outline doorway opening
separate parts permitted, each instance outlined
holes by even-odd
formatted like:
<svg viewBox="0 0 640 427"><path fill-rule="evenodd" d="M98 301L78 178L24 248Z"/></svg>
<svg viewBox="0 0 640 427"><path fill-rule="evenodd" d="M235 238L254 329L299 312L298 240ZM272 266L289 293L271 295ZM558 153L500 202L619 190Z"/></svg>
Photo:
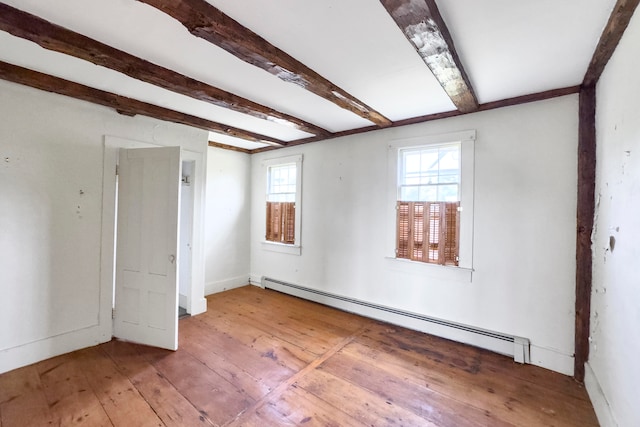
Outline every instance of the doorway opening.
<svg viewBox="0 0 640 427"><path fill-rule="evenodd" d="M174 178L164 182L174 182L179 191L184 191L186 195L182 201L177 195L175 199L176 218L171 229L175 230L176 241L174 250L156 258L157 261L170 259L175 270L174 297L170 298L172 309L167 311L163 318L168 322L172 318L177 324L179 304L191 315L197 315L206 311L206 300L204 296L204 251L203 246L204 216L204 168L207 160L202 152L181 149ZM119 210L117 192L123 188L120 179L116 180L116 168L119 163L119 155L121 149L160 148L157 144L146 143L113 136L105 136L104 146L102 210L101 277L98 323L103 343L116 336L116 319L121 312L129 305L116 295L115 312L114 308L114 286L117 282L117 265L115 255L122 252L117 250L116 241L116 216ZM155 322L159 322L158 310L146 311ZM158 182L157 168L153 166L151 182ZM159 205L153 208L150 212L165 212ZM148 214L143 222L154 220L154 215ZM157 233L151 233L151 240L158 240ZM149 296L157 301L160 297L157 293ZM144 182L137 178L132 181L137 183ZM178 256L182 252L186 257ZM129 297L124 301L133 301ZM151 277L152 282L158 277ZM138 239L142 242L149 239ZM142 194L149 194L146 190Z"/></svg>
<svg viewBox="0 0 640 427"><path fill-rule="evenodd" d="M182 161L182 176L181 181L179 235L179 263L178 268L179 310L178 317L182 318L190 315L192 282L193 244L194 193L193 189L193 185L195 177L194 171L195 165L195 161Z"/></svg>
<svg viewBox="0 0 640 427"><path fill-rule="evenodd" d="M179 209L179 221L178 230L179 236L178 259L178 318L182 318L190 316L191 308L193 248L194 189L195 173L195 161L182 161L181 168L181 183ZM118 175L116 172L115 189L115 222L113 238L114 242L113 264L116 265L117 252L118 214L118 192L119 184ZM115 310L116 274L113 275L112 298L112 310Z"/></svg>

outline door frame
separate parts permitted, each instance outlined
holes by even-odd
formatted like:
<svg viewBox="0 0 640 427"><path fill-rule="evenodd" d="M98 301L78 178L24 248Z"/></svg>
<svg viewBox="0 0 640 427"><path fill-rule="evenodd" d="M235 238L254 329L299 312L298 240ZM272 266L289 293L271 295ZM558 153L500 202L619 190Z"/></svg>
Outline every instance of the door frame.
<svg viewBox="0 0 640 427"><path fill-rule="evenodd" d="M116 177L115 173L118 160L119 149L159 147L164 145L143 142L112 136L104 135L102 207L101 256L100 295L100 304L98 318L101 329L102 339L108 341L113 335L112 308L112 300L115 275L115 235L116 213ZM182 161L194 161L193 200L192 254L191 271L192 276L188 312L193 315L206 312L206 300L204 296L204 269L205 265L204 238L205 233L204 226L205 174L206 160L205 153L195 152L182 148Z"/></svg>

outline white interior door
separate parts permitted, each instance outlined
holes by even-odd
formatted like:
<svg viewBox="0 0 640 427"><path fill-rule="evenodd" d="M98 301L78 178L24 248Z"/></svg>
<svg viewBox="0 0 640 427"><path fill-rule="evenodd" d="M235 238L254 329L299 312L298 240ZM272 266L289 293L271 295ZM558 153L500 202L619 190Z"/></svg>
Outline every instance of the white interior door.
<svg viewBox="0 0 640 427"><path fill-rule="evenodd" d="M177 277L178 236L181 162L180 147L163 147L159 148L120 149L119 159L118 203L114 336L131 341L173 350L178 348L178 296Z"/></svg>

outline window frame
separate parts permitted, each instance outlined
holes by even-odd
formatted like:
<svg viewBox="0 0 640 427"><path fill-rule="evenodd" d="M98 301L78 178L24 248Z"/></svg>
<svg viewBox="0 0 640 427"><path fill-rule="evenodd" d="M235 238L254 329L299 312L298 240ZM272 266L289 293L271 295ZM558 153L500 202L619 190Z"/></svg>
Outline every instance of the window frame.
<svg viewBox="0 0 640 427"><path fill-rule="evenodd" d="M474 191L474 158L476 130L465 131L436 135L429 135L391 141L388 146L388 174L387 229L386 245L388 258L412 264L419 264L428 269L445 269L466 270L473 271L473 231ZM401 258L396 258L396 242L397 214L396 207L399 195L401 174L400 156L401 150L424 148L453 143L460 143L460 205L459 256L458 266L435 264Z"/></svg>
<svg viewBox="0 0 640 427"><path fill-rule="evenodd" d="M262 248L266 250L282 253L296 255L301 255L301 224L302 202L302 172L303 154L269 159L264 160L261 164L265 181L264 203L262 208L263 218ZM294 244L266 240L266 208L268 200L270 177L270 168L296 163L296 180L295 205Z"/></svg>

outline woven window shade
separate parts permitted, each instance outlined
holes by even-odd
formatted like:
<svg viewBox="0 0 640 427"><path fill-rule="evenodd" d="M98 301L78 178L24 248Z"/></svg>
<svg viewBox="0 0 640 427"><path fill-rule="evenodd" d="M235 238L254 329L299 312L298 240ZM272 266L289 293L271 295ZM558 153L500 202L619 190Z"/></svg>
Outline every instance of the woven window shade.
<svg viewBox="0 0 640 427"><path fill-rule="evenodd" d="M291 244L295 243L295 202L267 202L266 207L266 233L265 240L282 243Z"/></svg>
<svg viewBox="0 0 640 427"><path fill-rule="evenodd" d="M459 202L415 202L397 201L397 230L396 253L397 258L403 258L430 263L445 265L458 265L459 235Z"/></svg>

